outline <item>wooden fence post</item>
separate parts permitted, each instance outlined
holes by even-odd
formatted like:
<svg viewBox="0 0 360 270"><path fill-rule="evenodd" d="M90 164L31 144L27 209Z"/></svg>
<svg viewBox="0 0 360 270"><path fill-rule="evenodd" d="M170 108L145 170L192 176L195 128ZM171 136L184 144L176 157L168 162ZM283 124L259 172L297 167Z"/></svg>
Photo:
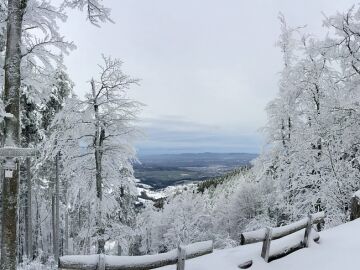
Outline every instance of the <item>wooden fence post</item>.
<svg viewBox="0 0 360 270"><path fill-rule="evenodd" d="M308 218L307 225L306 225L304 237L303 243L304 247L308 247L309 245L309 239L311 238L309 238L311 231L312 227L313 217L310 213L308 216Z"/></svg>
<svg viewBox="0 0 360 270"><path fill-rule="evenodd" d="M177 263L177 268L175 269L180 270L185 270L185 264L186 254L186 250L180 245L179 244L177 254L178 258Z"/></svg>
<svg viewBox="0 0 360 270"><path fill-rule="evenodd" d="M261 257L264 258L265 262L268 262L269 260L269 254L271 241L272 235L272 228L270 227L266 227L265 235L265 239L264 239L262 248Z"/></svg>
<svg viewBox="0 0 360 270"><path fill-rule="evenodd" d="M103 254L99 254L99 259L98 263L97 270L105 270L105 255Z"/></svg>
<svg viewBox="0 0 360 270"><path fill-rule="evenodd" d="M122 245L121 247L119 240L117 243L117 255L120 256L122 255Z"/></svg>
<svg viewBox="0 0 360 270"><path fill-rule="evenodd" d="M350 214L350 219L351 221L360 217L360 193L358 190L353 196L351 199Z"/></svg>

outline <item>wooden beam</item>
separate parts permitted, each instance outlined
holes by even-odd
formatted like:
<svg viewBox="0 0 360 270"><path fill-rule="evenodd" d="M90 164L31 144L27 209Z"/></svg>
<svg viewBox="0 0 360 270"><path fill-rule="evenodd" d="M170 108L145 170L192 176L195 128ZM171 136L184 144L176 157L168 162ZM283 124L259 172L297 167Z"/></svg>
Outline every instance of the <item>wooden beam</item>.
<svg viewBox="0 0 360 270"><path fill-rule="evenodd" d="M304 218L299 221L283 226L275 228L273 228L272 240L275 240L281 238L285 236L293 233L302 229L306 228L308 222L308 218ZM258 230L249 232L245 232L241 234L240 244L242 245L254 243L264 241L265 237L265 229L260 229ZM325 213L324 212L320 212L318 213L310 215L312 216L312 224L317 224L323 221L325 217Z"/></svg>
<svg viewBox="0 0 360 270"><path fill-rule="evenodd" d="M11 147L3 147L1 148L0 149L0 157L14 158L17 157L28 157L35 156L37 151L36 149L30 148Z"/></svg>
<svg viewBox="0 0 360 270"><path fill-rule="evenodd" d="M270 255L269 254L268 261L266 262L270 262L274 260L279 259L288 255L298 250L303 248L303 246L302 242L299 242L290 247L287 247L287 248L277 252Z"/></svg>
<svg viewBox="0 0 360 270"><path fill-rule="evenodd" d="M174 250L161 254L138 256L104 256L106 270L143 270L152 269L168 265L177 264L178 260L178 250L174 248ZM70 269L83 270L96 270L98 263L98 255L82 255L80 256L74 255L64 256L59 258L59 269L66 270ZM188 259L208 254L213 252L213 241L205 241L188 245L183 247L186 254L185 258Z"/></svg>

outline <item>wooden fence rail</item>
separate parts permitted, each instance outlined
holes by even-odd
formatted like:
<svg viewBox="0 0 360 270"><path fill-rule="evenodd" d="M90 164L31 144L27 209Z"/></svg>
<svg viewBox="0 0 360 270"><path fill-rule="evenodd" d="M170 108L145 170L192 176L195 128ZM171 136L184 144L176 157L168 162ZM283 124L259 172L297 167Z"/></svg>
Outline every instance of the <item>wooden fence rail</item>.
<svg viewBox="0 0 360 270"><path fill-rule="evenodd" d="M176 249L170 251L166 253L152 255L136 256L110 256L102 254L98 255L75 255L63 256L59 258L59 269L64 270L145 270L152 269L168 265L177 264L177 270L185 270L185 260L208 254L213 252L213 241L204 241L184 246L180 246Z"/></svg>
<svg viewBox="0 0 360 270"><path fill-rule="evenodd" d="M185 270L185 260L208 254L213 252L213 241L204 241L184 246L180 246L176 249L170 251L166 253L152 255L136 256L108 256L103 254L97 255L75 255L63 256L59 258L59 270L145 270L152 269L168 265L177 264L176 270ZM320 238L319 234L315 231L311 234L313 225L324 221L325 215L324 211L319 213L308 215L308 217L288 225L280 227L274 228L269 227L251 232L245 232L241 234L240 244L244 245L259 242L263 242L261 253L261 257L267 262L280 258L294 251L309 246L310 233L313 240L317 242ZM301 240L297 240L296 244L287 244L282 248L277 248L272 254L270 251L271 241L279 239L297 232L304 229L306 230ZM239 265L239 268L245 269L251 267L253 260L248 260Z"/></svg>
<svg viewBox="0 0 360 270"><path fill-rule="evenodd" d="M324 211L319 213L313 214L308 215L308 217L301 220L285 226L274 228L269 227L262 229L250 232L246 232L241 234L241 245L249 244L259 242L263 242L261 257L267 262L280 258L295 251L304 247L308 247L310 234L312 230L312 226L321 222L324 221L325 215ZM271 254L270 253L270 249L271 241L281 238L302 230L305 229L305 232L303 238L300 242L290 245L288 245L282 249L278 249L278 250ZM317 242L320 237L318 233L314 231L313 236L313 240Z"/></svg>

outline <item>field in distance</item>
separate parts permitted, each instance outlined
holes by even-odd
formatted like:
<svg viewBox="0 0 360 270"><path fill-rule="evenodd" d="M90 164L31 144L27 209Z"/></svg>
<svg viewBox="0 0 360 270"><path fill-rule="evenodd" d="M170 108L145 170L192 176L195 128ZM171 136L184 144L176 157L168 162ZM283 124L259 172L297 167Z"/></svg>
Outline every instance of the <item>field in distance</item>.
<svg viewBox="0 0 360 270"><path fill-rule="evenodd" d="M154 189L160 189L190 182L195 182L205 180L214 177L222 175L238 167L249 165L251 160L252 160L258 156L256 154L244 153L186 153L182 154L173 154L145 155L139 157L141 164L134 164L135 173L135 177L140 180L140 183L149 185Z"/></svg>

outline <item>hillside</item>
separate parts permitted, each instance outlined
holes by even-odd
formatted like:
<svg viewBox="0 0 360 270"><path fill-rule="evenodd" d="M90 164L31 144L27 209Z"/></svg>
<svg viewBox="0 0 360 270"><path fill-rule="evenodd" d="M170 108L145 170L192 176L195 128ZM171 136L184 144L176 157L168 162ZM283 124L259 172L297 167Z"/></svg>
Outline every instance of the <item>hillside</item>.
<svg viewBox="0 0 360 270"><path fill-rule="evenodd" d="M360 237L360 219L359 219L319 233L321 237L319 244L311 243L310 247L306 249L302 249L291 254L281 259L269 263L265 263L260 256L261 246L263 244L260 243L223 250L216 250L213 254L207 255L186 261L186 270L239 270L238 265L248 259L253 259L253 265L248 269L255 270L317 270L321 269L332 270L340 270L355 269L359 263L358 256ZM172 270L175 266L168 266L157 269L168 270Z"/></svg>

